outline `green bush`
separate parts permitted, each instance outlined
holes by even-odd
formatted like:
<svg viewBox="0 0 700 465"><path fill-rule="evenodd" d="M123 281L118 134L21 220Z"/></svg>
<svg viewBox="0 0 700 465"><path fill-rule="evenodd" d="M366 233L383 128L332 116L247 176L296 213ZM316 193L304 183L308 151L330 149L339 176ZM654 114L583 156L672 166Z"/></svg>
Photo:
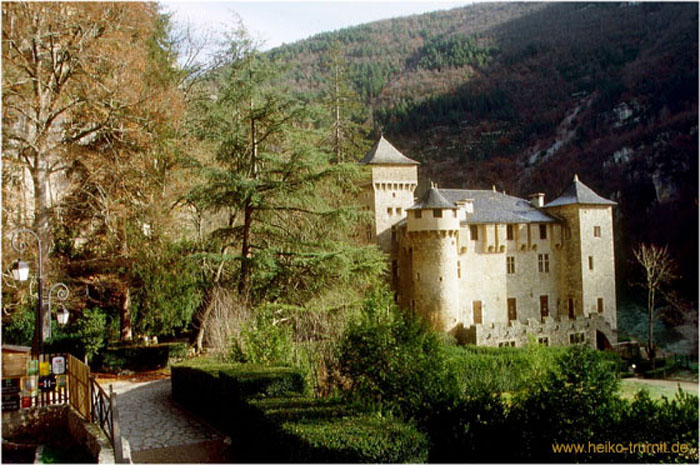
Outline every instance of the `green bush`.
<svg viewBox="0 0 700 465"><path fill-rule="evenodd" d="M458 396L459 390L456 378L448 365L439 335L426 327L423 322L397 308L389 292L379 290L374 292L367 298L359 320L350 323L340 342L339 349L340 372L346 379L346 395L351 399L356 400L373 409L393 411L409 417L414 416L434 403Z"/></svg>
<svg viewBox="0 0 700 465"><path fill-rule="evenodd" d="M453 346L446 348L449 365L455 372L461 388L461 392L467 395L477 395L481 393L506 392L515 392L527 388L535 381L546 375L550 371L556 369L556 360L563 352L561 347L547 347L532 341L526 348L501 347Z"/></svg>
<svg viewBox="0 0 700 465"><path fill-rule="evenodd" d="M558 370L552 371L544 378L516 397L511 419L521 427L523 432L520 450L524 457L530 457L536 460L558 461L574 458L553 453L551 446L555 443L587 443L602 435L609 428L619 409L621 401L617 395L619 380L611 363L602 353L576 344L567 348L558 361ZM575 459L589 458L587 454L583 454L583 458L577 455Z"/></svg>
<svg viewBox="0 0 700 465"><path fill-rule="evenodd" d="M140 334L155 335L171 335L188 325L201 300L200 284L198 281L200 274L199 264L188 256L192 245L185 242L181 243L152 244L148 247L139 248L132 269L132 317L135 331Z"/></svg>
<svg viewBox="0 0 700 465"><path fill-rule="evenodd" d="M133 345L109 347L101 351L95 361L94 365L103 371L114 372L125 370L139 371L159 369L165 367L172 360L180 359L185 357L187 352L187 344L183 342L177 342L175 343L165 343L148 346L138 345Z"/></svg>
<svg viewBox="0 0 700 465"><path fill-rule="evenodd" d="M2 339L4 344L12 344L24 346L31 346L33 340L35 323L36 302L33 301L28 304L24 304L16 310L7 318L3 317L2 326Z"/></svg>
<svg viewBox="0 0 700 465"><path fill-rule="evenodd" d="M196 359L172 366L172 390L174 399L205 418L234 438L233 447L238 458L245 462L423 462L427 457L427 443L425 437L413 427L395 420L364 414L337 399L325 400L298 396L304 389L301 373L289 368L223 364L210 359Z"/></svg>
<svg viewBox="0 0 700 465"><path fill-rule="evenodd" d="M419 463L427 461L427 439L413 427L400 421L370 416L365 414L331 419L287 422L282 425L282 430L300 439L306 447L294 450L290 458L292 462L319 463Z"/></svg>
<svg viewBox="0 0 700 465"><path fill-rule="evenodd" d="M257 364L291 366L293 350L291 327L275 322L280 319L274 306L270 305L265 305L256 309L256 315L252 322L240 331L243 344L243 353L246 361ZM233 341L232 353L239 342Z"/></svg>
<svg viewBox="0 0 700 465"><path fill-rule="evenodd" d="M285 395L293 393L302 394L305 389L304 376L298 370L286 367L263 367L244 364L231 368L221 370L219 376L226 389L230 394L243 398L258 396L264 397Z"/></svg>
<svg viewBox="0 0 700 465"><path fill-rule="evenodd" d="M657 444L665 443L670 446L675 443L689 445L688 453L677 454L671 450L663 451L653 450L641 451L625 456L626 461L641 462L658 462L669 463L673 462L698 463L698 398L683 391L680 388L674 399L669 400L665 397L658 401L653 401L645 390L640 391L631 401L627 402L619 425L616 432L624 442ZM616 461L621 461L619 455Z"/></svg>
<svg viewBox="0 0 700 465"><path fill-rule="evenodd" d="M107 316L100 308L92 308L90 309L85 309L83 313L76 323L76 328L75 335L78 336L82 344L82 348L88 361L104 347L106 343L106 333L105 329L107 324Z"/></svg>

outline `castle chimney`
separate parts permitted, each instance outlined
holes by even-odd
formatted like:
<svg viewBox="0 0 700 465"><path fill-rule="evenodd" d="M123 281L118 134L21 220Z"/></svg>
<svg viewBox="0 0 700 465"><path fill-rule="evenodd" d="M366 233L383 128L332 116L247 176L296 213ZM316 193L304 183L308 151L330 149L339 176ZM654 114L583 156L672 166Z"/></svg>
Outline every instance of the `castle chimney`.
<svg viewBox="0 0 700 465"><path fill-rule="evenodd" d="M531 205L537 208L542 208L544 205L544 200L545 194L543 193L537 193L529 195Z"/></svg>
<svg viewBox="0 0 700 465"><path fill-rule="evenodd" d="M459 209L469 214L473 214L474 210L473 199L462 199L458 201L457 200L456 204Z"/></svg>

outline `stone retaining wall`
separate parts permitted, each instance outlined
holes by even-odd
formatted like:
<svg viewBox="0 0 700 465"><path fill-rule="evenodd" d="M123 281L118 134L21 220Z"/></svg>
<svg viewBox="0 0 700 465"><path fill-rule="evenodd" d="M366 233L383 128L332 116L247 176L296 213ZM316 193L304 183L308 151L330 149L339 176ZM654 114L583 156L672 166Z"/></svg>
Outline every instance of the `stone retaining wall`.
<svg viewBox="0 0 700 465"><path fill-rule="evenodd" d="M591 314L590 316L573 319L566 317L546 317L542 320L530 319L524 322L517 320L506 323L493 323L472 325L468 328L460 328L453 333L460 343L473 344L487 346L509 345L519 347L526 346L532 336L538 342L545 343L544 337L547 345L569 345L573 343L585 343L595 349L597 337L596 331L603 333L611 341L615 341L614 331L608 322L602 317L596 314Z"/></svg>
<svg viewBox="0 0 700 465"><path fill-rule="evenodd" d="M20 437L31 437L33 443L49 443L56 431L66 430L77 443L82 445L92 456L96 463L115 463L114 452L108 439L96 424L85 422L70 405L53 405L49 406L26 409L2 413L2 438L8 440Z"/></svg>

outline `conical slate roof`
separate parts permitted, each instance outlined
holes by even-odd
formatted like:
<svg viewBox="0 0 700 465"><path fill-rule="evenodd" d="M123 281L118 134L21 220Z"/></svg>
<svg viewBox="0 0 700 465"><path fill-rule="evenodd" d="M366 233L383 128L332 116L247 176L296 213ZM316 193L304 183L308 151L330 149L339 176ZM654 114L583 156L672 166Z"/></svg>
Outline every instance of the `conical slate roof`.
<svg viewBox="0 0 700 465"><path fill-rule="evenodd" d="M606 199L600 196L579 180L577 175L575 175L572 184L557 198L551 202L547 203L544 207L551 207L575 204L602 205L617 205L616 202Z"/></svg>
<svg viewBox="0 0 700 465"><path fill-rule="evenodd" d="M440 192L436 186L432 186L420 200L416 204L409 208L409 210L426 209L456 209L457 207L455 204L447 200Z"/></svg>
<svg viewBox="0 0 700 465"><path fill-rule="evenodd" d="M370 151L360 162L362 164L384 164L419 165L420 163L407 157L402 154L382 136Z"/></svg>

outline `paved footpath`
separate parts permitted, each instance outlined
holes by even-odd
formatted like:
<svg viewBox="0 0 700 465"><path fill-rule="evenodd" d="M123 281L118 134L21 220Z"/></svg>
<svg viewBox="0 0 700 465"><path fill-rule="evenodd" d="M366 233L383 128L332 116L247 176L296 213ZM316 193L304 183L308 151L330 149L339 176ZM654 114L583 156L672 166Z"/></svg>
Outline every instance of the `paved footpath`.
<svg viewBox="0 0 700 465"><path fill-rule="evenodd" d="M121 432L130 444L133 463L203 463L228 462L225 453L226 446L224 437L196 418L172 400L171 391L171 382L169 378L154 381L137 383L126 381L118 381L111 384L117 394L117 402Z"/></svg>

